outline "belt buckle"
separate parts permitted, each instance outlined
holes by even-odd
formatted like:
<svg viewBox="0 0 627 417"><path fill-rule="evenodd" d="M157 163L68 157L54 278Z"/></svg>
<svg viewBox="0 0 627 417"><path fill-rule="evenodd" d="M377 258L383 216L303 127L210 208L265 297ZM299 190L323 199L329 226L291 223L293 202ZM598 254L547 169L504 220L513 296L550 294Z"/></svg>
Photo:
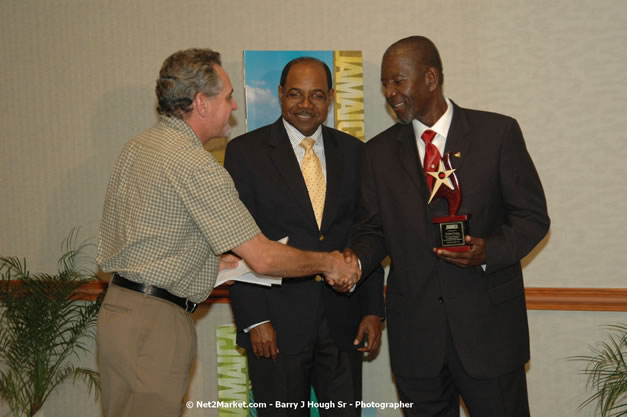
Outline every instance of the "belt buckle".
<svg viewBox="0 0 627 417"><path fill-rule="evenodd" d="M152 286L148 285L145 285L145 289L144 287L143 291L139 291L141 292L145 295L148 295L153 296L152 291L151 293Z"/></svg>
<svg viewBox="0 0 627 417"><path fill-rule="evenodd" d="M196 303L190 302L186 297L185 302L185 311L191 314L191 313L195 312L198 306L198 303Z"/></svg>

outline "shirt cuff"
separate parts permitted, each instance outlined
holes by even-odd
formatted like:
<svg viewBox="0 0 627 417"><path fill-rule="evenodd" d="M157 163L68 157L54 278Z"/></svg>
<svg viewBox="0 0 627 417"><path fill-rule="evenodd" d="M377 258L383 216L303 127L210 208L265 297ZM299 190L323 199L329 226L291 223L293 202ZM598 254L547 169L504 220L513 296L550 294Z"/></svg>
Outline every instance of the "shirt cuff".
<svg viewBox="0 0 627 417"><path fill-rule="evenodd" d="M357 284L358 283L354 284L352 288L348 291L348 294L352 294L355 291ZM361 272L362 269L362 265L360 260L358 257L358 265Z"/></svg>
<svg viewBox="0 0 627 417"><path fill-rule="evenodd" d="M262 324L270 322L270 320L266 320L255 324L253 324L243 330L244 333L249 333L251 329L252 329Z"/></svg>

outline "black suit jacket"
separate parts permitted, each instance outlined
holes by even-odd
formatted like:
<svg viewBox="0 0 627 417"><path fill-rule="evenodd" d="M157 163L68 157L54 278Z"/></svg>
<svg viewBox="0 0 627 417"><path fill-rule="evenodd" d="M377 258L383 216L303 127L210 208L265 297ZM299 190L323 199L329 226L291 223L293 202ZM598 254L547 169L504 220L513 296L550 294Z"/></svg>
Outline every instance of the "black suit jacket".
<svg viewBox="0 0 627 417"><path fill-rule="evenodd" d="M323 125L323 136L326 162L327 188L321 231L318 228L302 174L281 118L276 122L233 139L227 146L224 165L233 178L241 199L252 214L263 233L270 239L276 240L289 235L289 245L300 249L320 251L342 250L346 247L358 206L360 165L363 143L353 137ZM383 315L383 274L380 267L373 267L374 275L362 280L353 295L338 294L323 281L316 281L313 277L284 279L282 285L269 288L239 282L230 287L231 303L238 331L237 339L239 346L250 348L249 335L241 331L255 323L269 319L277 332L278 349L282 353L296 353L311 348L316 333L317 313L324 306L332 335L342 350L354 350L353 343L361 317L367 314Z"/></svg>
<svg viewBox="0 0 627 417"><path fill-rule="evenodd" d="M453 117L444 151L461 154L452 158L463 193L460 213L471 212L470 235L486 239L487 253L486 272L481 267L461 268L440 260L431 249L439 245L437 230L432 223L433 216L446 215L447 205L444 199L435 200L428 206L429 192L419 160L412 125L396 124L366 143L362 174L360 218L353 231L351 246L357 253L366 272L378 264L385 255L391 255L391 268L387 283L386 302L391 363L394 372L402 376L429 377L439 374L444 358L447 320L458 353L466 370L474 377L495 377L523 365L529 358L528 326L520 260L546 235L549 225L545 197L537 172L526 149L519 125L514 119L502 115L460 108L453 104Z"/></svg>

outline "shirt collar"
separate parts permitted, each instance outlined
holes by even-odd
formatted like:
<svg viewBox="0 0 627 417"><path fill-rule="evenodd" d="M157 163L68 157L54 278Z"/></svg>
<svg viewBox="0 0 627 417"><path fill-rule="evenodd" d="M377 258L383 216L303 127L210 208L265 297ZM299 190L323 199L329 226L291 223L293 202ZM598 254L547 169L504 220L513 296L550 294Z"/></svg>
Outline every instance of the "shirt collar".
<svg viewBox="0 0 627 417"><path fill-rule="evenodd" d="M452 120L453 114L453 110L451 102L448 98L444 97L447 107L445 112L438 120L433 126L429 127L425 125L421 122L416 119L412 120L412 124L416 137L416 138L420 138L424 132L424 131L429 130L435 131L439 135L446 139Z"/></svg>
<svg viewBox="0 0 627 417"><path fill-rule="evenodd" d="M300 144L305 137L312 137L315 141L314 148L318 148L323 147L322 134L322 125L320 125L312 135L308 136L303 135L302 133L283 118L282 117L282 121L287 132L288 136L293 148L296 149Z"/></svg>
<svg viewBox="0 0 627 417"><path fill-rule="evenodd" d="M181 119L173 116L169 116L161 115L159 119L169 127L173 129L183 133L185 136L189 137L193 144L198 146L203 147L202 143L194 131L188 123Z"/></svg>

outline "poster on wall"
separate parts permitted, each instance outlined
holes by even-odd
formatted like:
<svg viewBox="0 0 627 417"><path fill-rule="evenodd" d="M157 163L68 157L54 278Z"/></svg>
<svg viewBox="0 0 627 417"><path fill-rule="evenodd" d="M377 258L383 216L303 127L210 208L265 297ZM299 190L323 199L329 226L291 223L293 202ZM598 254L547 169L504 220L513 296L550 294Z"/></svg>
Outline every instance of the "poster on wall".
<svg viewBox="0 0 627 417"><path fill-rule="evenodd" d="M330 108L325 124L345 132L365 141L364 96L363 71L363 60L361 51L328 50L324 51L252 51L244 51L244 69L246 130L250 131L275 122L281 113L278 95L278 88L283 67L292 59L304 56L316 58L327 64L332 73L335 92L333 104Z"/></svg>
<svg viewBox="0 0 627 417"><path fill-rule="evenodd" d="M252 403L251 398L250 381L248 377L247 359L245 354L242 349L237 346L236 341L236 329L234 325L230 324L216 326L216 348L218 391L218 413L219 417L231 416L236 417L256 417L256 413L253 406L251 410L248 404Z"/></svg>
<svg viewBox="0 0 627 417"><path fill-rule="evenodd" d="M265 405L255 402L248 373L246 352L236 344L236 327L232 324L216 325L216 352L218 387L218 400L214 403L217 405L219 417L258 417L256 407ZM361 417L376 417L378 408L367 406L361 408ZM314 406L310 410L310 417L321 417L318 408ZM319 403L312 387L310 401L313 405Z"/></svg>

